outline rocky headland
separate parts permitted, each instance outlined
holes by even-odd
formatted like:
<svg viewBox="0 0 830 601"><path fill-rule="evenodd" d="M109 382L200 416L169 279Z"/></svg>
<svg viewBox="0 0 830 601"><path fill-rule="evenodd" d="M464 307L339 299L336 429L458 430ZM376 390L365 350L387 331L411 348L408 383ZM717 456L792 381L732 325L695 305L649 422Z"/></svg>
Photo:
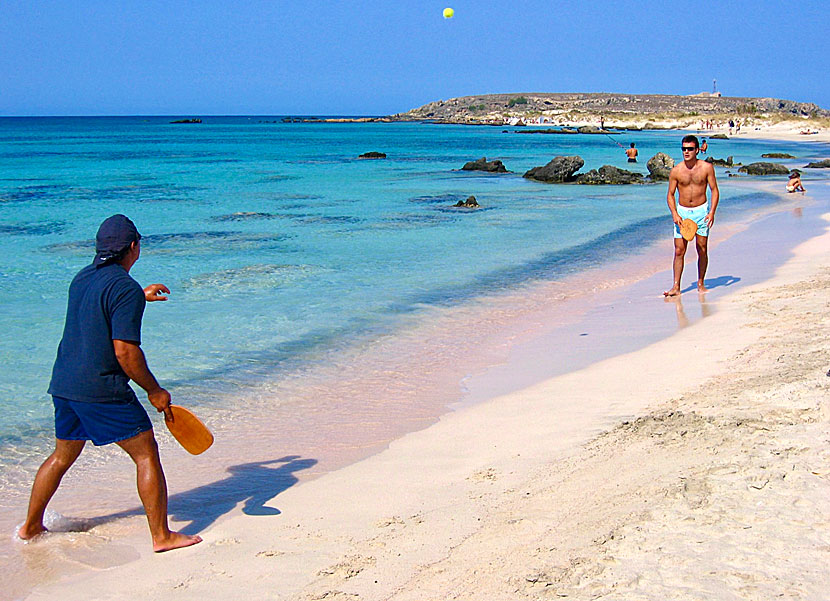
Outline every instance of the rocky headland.
<svg viewBox="0 0 830 601"><path fill-rule="evenodd" d="M678 95L593 93L518 93L467 96L436 101L403 113L388 116L383 120L400 121L427 121L439 123L494 125L538 125L542 124L564 127L599 126L619 128L644 129L688 128L697 126L706 119L717 122L740 118L744 126L798 119L803 126L826 125L830 120L830 111L813 104L773 98L731 97L706 94L684 96ZM550 130L537 133L577 133L569 130Z"/></svg>

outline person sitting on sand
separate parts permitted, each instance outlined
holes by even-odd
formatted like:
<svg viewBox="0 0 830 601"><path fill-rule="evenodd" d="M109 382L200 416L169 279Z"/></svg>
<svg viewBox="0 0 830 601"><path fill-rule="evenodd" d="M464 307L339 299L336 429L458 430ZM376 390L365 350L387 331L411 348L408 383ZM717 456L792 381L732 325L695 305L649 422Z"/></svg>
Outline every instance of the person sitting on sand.
<svg viewBox="0 0 830 601"><path fill-rule="evenodd" d="M800 174L797 170L793 170L789 176L788 182L786 186L787 193L802 192L807 192L803 185L800 178Z"/></svg>
<svg viewBox="0 0 830 601"><path fill-rule="evenodd" d="M629 163L636 163L637 161L638 151L635 147L635 143L631 142L629 150L628 148L625 152L626 156L627 155Z"/></svg>
<svg viewBox="0 0 830 601"><path fill-rule="evenodd" d="M667 201L674 223L673 287L664 293L664 296L676 296L680 294L687 242L681 235L679 226L684 219L690 219L696 222L697 228L695 239L698 258L698 278L697 287L699 292L706 292L704 279L708 264L708 233L714 223L714 219L719 200L719 192L713 164L698 159L699 145L698 139L693 135L687 135L682 140L683 162L675 166L670 173ZM707 185L711 192L711 200L707 203L706 193Z"/></svg>
<svg viewBox="0 0 830 601"><path fill-rule="evenodd" d="M202 538L169 530L167 511L167 487L150 419L128 383L131 379L147 392L149 402L169 420L173 419L170 393L161 387L149 369L140 346L142 319L146 301L167 301L168 288L161 284L152 284L143 290L128 273L140 256L140 235L131 220L120 214L106 219L99 227L96 237L96 255L92 263L77 273L69 288L66 321L53 369L48 393L52 395L55 412L55 450L42 464L34 480L26 520L17 532L21 539L30 540L47 531L43 523L45 510L65 474L80 455L88 439L96 446L117 443L136 463L138 491L148 519L154 551L161 552L197 544Z"/></svg>

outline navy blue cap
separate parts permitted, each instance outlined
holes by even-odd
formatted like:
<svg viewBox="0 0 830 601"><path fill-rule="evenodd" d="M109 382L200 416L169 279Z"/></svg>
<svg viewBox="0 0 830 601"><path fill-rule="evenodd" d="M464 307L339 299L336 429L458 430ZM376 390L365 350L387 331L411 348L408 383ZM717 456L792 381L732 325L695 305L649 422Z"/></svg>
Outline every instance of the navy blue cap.
<svg viewBox="0 0 830 601"><path fill-rule="evenodd" d="M102 222L96 235L96 253L93 264L99 267L120 259L133 242L140 240L141 236L134 224L129 218L122 214L115 214Z"/></svg>

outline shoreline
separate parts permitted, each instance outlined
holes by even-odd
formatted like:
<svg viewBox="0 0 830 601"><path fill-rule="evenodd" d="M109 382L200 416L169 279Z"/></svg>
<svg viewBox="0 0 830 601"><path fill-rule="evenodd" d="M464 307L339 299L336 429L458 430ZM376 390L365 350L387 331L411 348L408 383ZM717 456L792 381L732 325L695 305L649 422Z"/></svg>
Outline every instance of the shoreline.
<svg viewBox="0 0 830 601"><path fill-rule="evenodd" d="M478 409L483 405L490 407L500 399L492 399L488 401L471 407L466 407L456 412L446 414L439 419L438 423L392 441L387 449L359 462L325 475L312 481L304 482L302 486L290 488L282 492L265 506L281 512L292 520L297 516L303 523L299 527L281 525L276 528L276 532L270 533L277 535L277 541L287 534L289 539L295 542L303 538L307 539L316 536L312 533L320 526L324 526L334 532L339 532L342 528L350 531L349 537L356 537L367 530L372 532L376 528L382 528L392 534L398 532L401 536L403 532L410 523L410 519L402 515L397 515L402 512L395 510L396 502L401 502L400 498L396 500L391 497L396 493L392 491L385 491L383 485L388 479L381 477L371 476L366 484L368 489L380 486L380 489L375 489L376 493L382 497L389 496L389 511L398 511L394 515L388 518L377 518L390 523L382 527L373 525L365 522L365 516L354 514L359 512L359 508L346 509L339 507L331 508L333 502L330 498L333 494L327 487L334 486L336 491L340 487L344 487L352 494L365 495L368 490L354 491L354 485L348 483L349 475L354 471L366 475L372 473L372 468L366 468L364 464L368 464L379 466L381 472L389 466L389 462L395 463L397 460L399 468L411 469L411 465L420 465L425 471L434 472L436 468L430 461L430 454L417 455L417 458L409 456L405 462L400 463L400 457L395 459L396 454L399 454L398 447L406 447L411 439L419 440L423 438L427 439L434 438L432 431L445 431L448 423L456 423L457 419L463 422L464 418L455 416L467 415L471 412L476 413L485 413L492 412L492 409ZM212 556L219 555L223 557L223 561L231 562L243 572L245 571L244 566L240 565L235 557L238 553L232 548L239 546L241 551L243 547L248 550L252 550L255 544L264 545L263 537L267 537L269 533L256 532L262 527L252 523L257 521L280 518L275 516L269 517L240 516L236 515L225 519L208 530L212 538L205 544L210 550L205 552ZM455 479L433 473L437 481L430 483L412 481L411 483L400 482L400 476L396 477L392 474L388 474L389 478L403 489L397 493L405 492L408 486L418 490L418 494L404 495L404 500L408 502L414 501L411 496L420 498L419 505L428 506L432 501L438 508L446 504L441 493L432 489L439 482L444 482L444 485L453 489L465 486L468 481L463 478L459 482ZM588 426L591 419L596 415L585 415L577 412L572 416L579 432L565 432L562 441L567 443L564 448L557 447L557 452L565 453L566 449L572 452L575 445L587 442L584 438L586 434L590 435L597 434L605 428L609 427L608 423L601 426ZM455 460L442 455L449 449L453 449L459 452L461 456L471 460L472 458L460 440L454 440L452 433L448 434L445 432L443 442L433 449L442 452L440 461L449 465L455 465ZM90 578L96 581L100 578L106 581L108 576L123 571L129 573L137 569L135 561L117 569L112 565L102 566L111 570L108 574L101 576L82 575L75 578L71 578L69 582L83 582ZM490 472L490 468L481 468L485 471L466 476L474 482L492 483L498 480L509 480L498 470L507 470L507 466L496 469L497 477ZM573 374L566 374L553 379L557 380L563 378L567 381L570 377L580 379L585 372L591 372L598 369L604 369L607 364L620 360L620 357L615 357L579 370ZM186 563L191 574L195 574L194 570L201 564L204 564L204 554L199 560L200 552L188 552ZM614 407L614 419L618 419L623 415L633 415L638 413L637 408L622 403ZM284 558L293 552L270 549L260 549L254 557L265 557ZM356 567L341 567L334 570L333 575L344 571L350 573L356 570L356 572L371 571L377 572L377 558L375 558L375 564L371 566L367 565ZM533 426L533 420L537 418L527 414L527 409L520 406L516 407L515 400L512 405L516 408L519 415L523 415L527 420L521 427ZM154 569L161 566L159 562L164 560L152 559L145 554L143 548L138 551L142 557L137 563L142 564L147 561L153 562ZM188 594L193 594L195 599L197 584L192 576L185 579L189 584L178 587L188 589ZM511 398L531 390L550 384L551 380L545 380L544 382L536 384L525 390L506 395L507 398ZM299 563L303 565L296 564L290 561L294 569L306 574L312 574L310 570L305 569L305 560L308 559L304 552L300 553L305 558ZM513 437L511 444L521 446L527 433L525 432L519 434L513 432L509 435ZM522 474L526 474L528 466L524 463L529 460L524 459L519 461L519 466L515 469ZM26 548L26 555L39 556L36 545L32 545L30 549ZM329 556L313 552L314 561L317 562ZM177 578L175 570L171 572L167 570L172 566L168 566L163 570L172 578ZM326 514L326 508L335 512L326 517L321 517L315 513ZM478 431L479 436L486 436L490 427ZM683 332L670 337L667 340L671 340L684 333L692 328L683 328ZM469 444L480 447L481 443L474 440L466 440ZM710 319L716 319L719 312L714 313L716 314L699 323L705 323ZM505 457L497 453L497 459L504 464ZM535 425L534 430L540 437L545 438L538 430L539 425ZM500 438L509 433L498 428ZM504 416L491 415L490 418L505 420ZM347 512L337 519L333 518L337 512ZM646 348L632 352L634 355L645 352ZM517 416L513 416L511 419L515 429L521 429L514 424ZM351 583L354 576L348 576L343 580ZM237 532L240 527L245 536L240 537ZM329 502L321 501L318 497L322 498L329 497ZM37 598L41 591L37 590L32 598ZM331 554L337 555L340 551L331 550ZM376 598L365 592L366 598ZM52 587L46 586L42 591L48 591ZM666 341L662 341L655 344L670 344ZM327 568L323 566L318 569L324 572ZM61 595L67 596L68 591L64 590ZM272 598L262 593L262 598ZM216 585L212 578L206 579ZM257 595L256 591L251 591L251 595ZM547 418L539 421L545 422L551 418ZM443 516L441 520L446 520L448 516ZM430 489L424 493L424 487ZM354 524L350 523L352 519L356 520ZM338 523L338 519L343 521L345 523ZM413 480L417 480L417 476L413 476ZM700 327L698 322L694 327ZM323 580L328 580L317 574ZM568 410L562 406L561 410ZM280 598L294 598L290 596ZM116 583L110 582L107 586ZM325 480L325 484L319 484ZM340 538L339 534L334 538ZM608 409L603 406L602 410ZM388 587L385 592L389 593ZM127 560L126 556L121 558ZM388 598L382 596L377 598ZM246 521L250 522L245 526ZM538 439L535 444L539 444ZM483 452L483 448L478 450ZM260 574L262 578L267 578ZM390 454L393 458L389 459ZM376 477L379 481L375 482ZM737 294L741 294L740 290ZM534 460L530 460L532 464Z"/></svg>

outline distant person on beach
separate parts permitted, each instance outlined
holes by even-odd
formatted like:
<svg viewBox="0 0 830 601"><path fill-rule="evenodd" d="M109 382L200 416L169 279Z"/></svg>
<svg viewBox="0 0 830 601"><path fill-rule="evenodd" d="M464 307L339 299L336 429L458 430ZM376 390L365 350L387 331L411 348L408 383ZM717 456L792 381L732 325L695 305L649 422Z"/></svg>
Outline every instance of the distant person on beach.
<svg viewBox="0 0 830 601"><path fill-rule="evenodd" d="M729 129L729 135L732 135L733 127L734 129L735 125L734 120L730 119L728 123Z"/></svg>
<svg viewBox="0 0 830 601"><path fill-rule="evenodd" d="M687 135L682 140L683 162L675 166L670 173L667 202L675 226L674 230L673 287L664 293L666 297L680 295L681 279L688 242L682 237L679 227L682 221L687 218L698 224L695 239L698 258L698 276L697 287L699 292L706 292L704 279L708 264L708 239L709 231L713 224L719 200L719 192L713 165L698 159L699 145L698 139L693 135ZM706 192L707 186L711 191L711 200L707 202Z"/></svg>
<svg viewBox="0 0 830 601"><path fill-rule="evenodd" d="M203 539L169 530L167 514L167 487L150 419L128 383L131 379L147 392L149 402L172 421L170 392L161 387L149 369L141 346L141 324L146 301L167 301L168 288L161 284L152 284L143 290L128 273L140 256L140 235L131 220L120 214L108 218L100 225L96 237L96 254L92 263L77 273L69 288L65 326L54 365L48 393L52 395L55 414L55 451L41 464L34 481L26 520L17 532L21 539L30 540L47 531L43 522L45 510L65 474L79 456L89 439L97 446L115 443L125 450L136 464L138 491L147 516L155 553L197 544Z"/></svg>
<svg viewBox="0 0 830 601"><path fill-rule="evenodd" d="M803 185L800 178L800 173L795 169L789 176L788 182L786 186L787 193L802 192L807 192Z"/></svg>
<svg viewBox="0 0 830 601"><path fill-rule="evenodd" d="M629 163L636 163L637 161L638 151L635 147L635 143L631 142L629 150L628 148L625 152L626 156L627 155Z"/></svg>
<svg viewBox="0 0 830 601"><path fill-rule="evenodd" d="M705 138L701 140L700 153L705 154L707 153L708 148L708 144Z"/></svg>

